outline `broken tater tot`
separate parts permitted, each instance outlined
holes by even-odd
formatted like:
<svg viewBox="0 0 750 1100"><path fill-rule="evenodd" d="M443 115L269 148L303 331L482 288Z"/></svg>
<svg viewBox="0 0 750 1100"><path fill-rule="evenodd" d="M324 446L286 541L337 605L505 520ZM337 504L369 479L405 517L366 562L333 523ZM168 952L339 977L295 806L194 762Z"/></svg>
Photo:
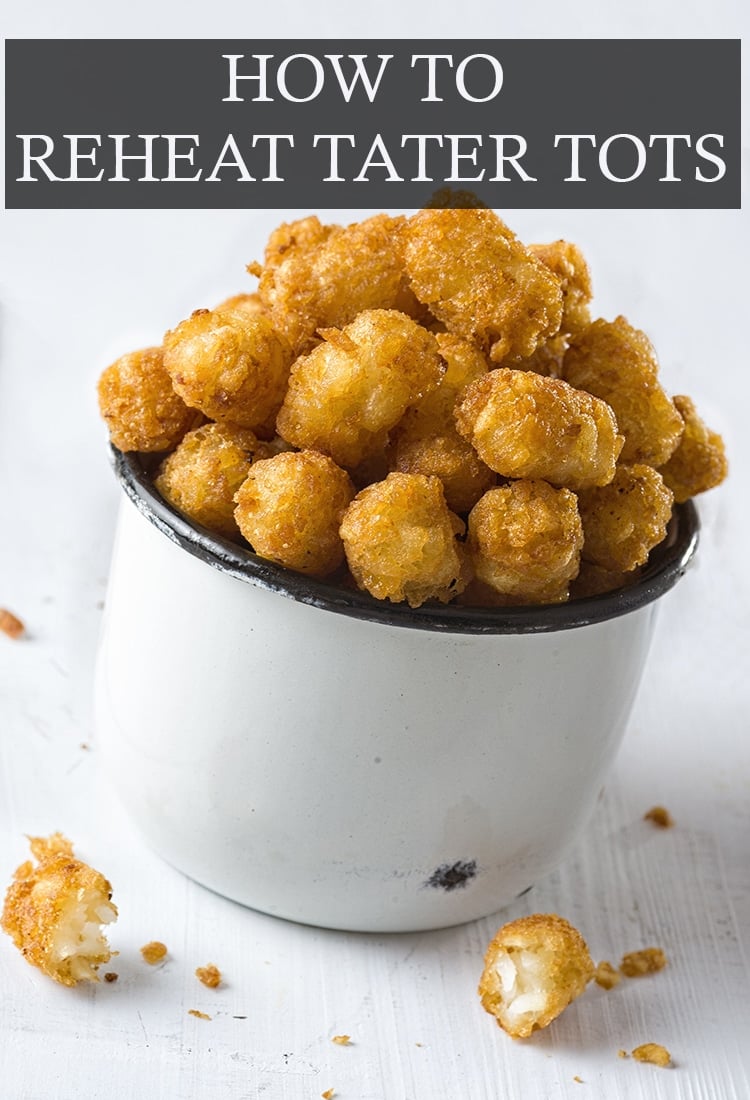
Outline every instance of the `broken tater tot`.
<svg viewBox="0 0 750 1100"><path fill-rule="evenodd" d="M408 408L438 386L445 368L434 336L403 314L393 310L370 310L362 313L342 330L323 330L324 341L308 355L299 358L293 366L286 395L277 419L277 428L282 437L297 447L313 448L329 455L341 466L356 467L367 457L383 450L388 433Z"/></svg>
<svg viewBox="0 0 750 1100"><path fill-rule="evenodd" d="M579 507L584 533L583 558L607 570L627 572L645 563L651 550L665 538L667 525L671 516L673 499L672 493L656 470L643 464L619 466L612 482L608 485L578 493Z"/></svg>
<svg viewBox="0 0 750 1100"><path fill-rule="evenodd" d="M377 598L400 602L406 600L411 607L418 607L430 598L448 602L464 587L467 579L463 551L455 536L464 532L464 523L447 508L439 478L392 472L385 480L363 489L347 508L341 526L341 534L349 567L357 585Z"/></svg>
<svg viewBox="0 0 750 1100"><path fill-rule="evenodd" d="M578 572L583 535L575 494L566 489L556 489L542 480L521 480L487 491L469 514L467 547L472 568L477 580L493 589L504 603L548 603L565 601L568 595L568 583Z"/></svg>
<svg viewBox="0 0 750 1100"><path fill-rule="evenodd" d="M530 356L541 343L559 330L562 314L562 293L559 279L539 260L532 255L493 211L484 209L463 210L424 210L411 217L400 231L405 264L415 296L453 332L477 343L494 363Z"/></svg>
<svg viewBox="0 0 750 1100"><path fill-rule="evenodd" d="M80 981L98 981L97 968L113 957L100 927L117 919L117 909L111 900L112 892L109 882L98 872L74 857L71 842L58 832L47 838L29 838L36 866L29 860L16 870L13 882L7 892L0 924L29 963L59 983L72 987Z"/></svg>
<svg viewBox="0 0 750 1100"><path fill-rule="evenodd" d="M572 385L606 401L614 411L619 429L625 439L620 460L627 463L643 463L656 467L662 466L676 449L683 431L683 421L673 402L662 388L657 378L658 364L653 347L645 334L631 326L623 316L610 323L599 318L575 336L563 359L562 377Z"/></svg>
<svg viewBox="0 0 750 1100"><path fill-rule="evenodd" d="M122 451L158 452L168 450L175 446L186 433L204 418L193 408L189 408L173 388L171 379L163 364L163 352L161 348L154 347L123 355L102 373L98 383L99 409L107 424L112 442Z"/></svg>
<svg viewBox="0 0 750 1100"><path fill-rule="evenodd" d="M555 485L575 489L607 484L612 479L622 443L613 412L605 402L572 387L562 380L544 377L533 372L499 368L472 383L465 389L456 407L455 417L459 432L473 444L483 462L502 476L514 478L541 478Z"/></svg>
<svg viewBox="0 0 750 1100"><path fill-rule="evenodd" d="M242 534L260 556L309 576L323 577L334 571L343 561L344 554L339 528L344 511L354 496L354 487L347 473L326 456L314 451L286 452L253 464L246 479L237 493L235 517Z"/></svg>
<svg viewBox="0 0 750 1100"><path fill-rule="evenodd" d="M247 476L252 462L271 456L270 448L259 441L251 431L228 423L210 423L188 433L173 453L162 462L154 483L160 494L182 513L196 523L230 537L239 533L234 516L234 496Z"/></svg>
<svg viewBox="0 0 750 1100"><path fill-rule="evenodd" d="M258 291L276 323L285 333L298 354L310 350L317 329L345 326L364 310L395 309L419 316L424 312L408 288L395 233L404 219L380 214L345 228L320 226L316 219L306 219L276 231L267 247L265 268L253 266L249 269L260 276ZM285 228L293 241L289 244L280 233Z"/></svg>
<svg viewBox="0 0 750 1100"><path fill-rule="evenodd" d="M488 373L487 363L483 355L467 341L452 334L442 333L435 336L440 352L448 367L437 388L408 410L390 435L389 464L391 470L439 477L443 484L447 504L454 512L466 514L486 490L496 482L496 475L480 460L473 447L460 436L455 426L453 411L457 396L469 382Z"/></svg>
<svg viewBox="0 0 750 1100"><path fill-rule="evenodd" d="M672 491L676 502L681 503L697 494L708 490L720 484L727 475L728 467L723 440L721 436L707 428L697 412L694 403L688 396L679 395L672 398L685 426L681 440L667 463L659 468L665 483Z"/></svg>
<svg viewBox="0 0 750 1100"><path fill-rule="evenodd" d="M479 992L483 1008L497 1019L498 1025L514 1038L527 1038L534 1030L546 1027L576 998L582 993L594 974L594 966L584 939L571 924L556 914L535 914L508 923L499 930L488 946Z"/></svg>
<svg viewBox="0 0 750 1100"><path fill-rule="evenodd" d="M528 246L529 251L556 275L561 284L562 294L562 318L559 331L567 336L578 332L590 323L590 315L588 305L592 296L592 287L588 266L581 250L573 243L563 240L559 240L549 244L532 244Z"/></svg>
<svg viewBox="0 0 750 1100"><path fill-rule="evenodd" d="M257 431L277 412L284 395L291 359L291 349L265 316L199 309L165 336L165 365L175 389L188 405L199 409L212 419L226 421Z"/></svg>

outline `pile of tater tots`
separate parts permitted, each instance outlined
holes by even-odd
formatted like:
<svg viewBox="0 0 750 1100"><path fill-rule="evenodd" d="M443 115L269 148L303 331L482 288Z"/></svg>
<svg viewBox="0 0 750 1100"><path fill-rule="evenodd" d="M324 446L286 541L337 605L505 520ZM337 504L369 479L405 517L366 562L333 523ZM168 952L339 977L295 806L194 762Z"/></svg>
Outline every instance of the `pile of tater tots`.
<svg viewBox="0 0 750 1100"><path fill-rule="evenodd" d="M427 208L408 218L382 214L349 226L323 225L315 215L277 228L268 241L263 262L247 269L259 279L257 293L239 294L211 310L199 309L166 334L162 347L127 354L103 371L98 399L114 445L122 451L163 453L154 484L166 501L195 524L251 547L257 555L303 574L357 587L377 597L418 607L429 600L479 606L555 603L614 590L633 581L665 535L673 504L719 484L727 470L722 438L705 426L688 396L669 397L659 383L657 358L647 337L621 316L611 322L590 317L591 282L585 258L572 242L525 246L492 210Z"/></svg>

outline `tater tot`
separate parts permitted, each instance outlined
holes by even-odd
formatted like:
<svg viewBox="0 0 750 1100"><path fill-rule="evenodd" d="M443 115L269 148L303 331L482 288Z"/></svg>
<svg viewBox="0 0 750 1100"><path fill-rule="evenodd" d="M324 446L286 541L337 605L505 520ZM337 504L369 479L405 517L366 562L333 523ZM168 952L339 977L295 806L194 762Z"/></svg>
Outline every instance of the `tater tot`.
<svg viewBox="0 0 750 1100"><path fill-rule="evenodd" d="M236 494L235 518L243 535L259 555L308 576L322 577L334 572L343 561L344 554L339 528L344 512L354 495L354 488L348 475L329 458L314 451L286 452L254 463L246 479Z"/></svg>
<svg viewBox="0 0 750 1100"><path fill-rule="evenodd" d="M656 467L663 465L676 449L683 431L683 422L675 406L658 381L658 364L653 347L645 334L632 326L620 315L613 323L598 319L575 336L563 360L562 377L572 385L606 401L614 411L619 429L625 439L620 461L642 463Z"/></svg>
<svg viewBox="0 0 750 1100"><path fill-rule="evenodd" d="M627 572L609 570L590 562L582 560L578 574L571 582L569 593L571 600L602 595L624 587L633 583L640 574L640 569L635 569Z"/></svg>
<svg viewBox="0 0 750 1100"><path fill-rule="evenodd" d="M164 366L162 349L154 347L123 355L102 373L98 383L99 408L107 424L112 442L122 451L160 452L174 447L187 432L204 418L193 408L189 408L175 391L170 377Z"/></svg>
<svg viewBox="0 0 750 1100"><path fill-rule="evenodd" d="M415 609L431 598L447 603L464 587L467 578L463 550L455 537L464 531L464 523L447 508L439 478L392 472L385 480L363 489L350 504L342 521L341 532L348 564L357 585L377 598L399 602L406 601Z"/></svg>
<svg viewBox="0 0 750 1100"><path fill-rule="evenodd" d="M651 550L665 538L667 525L671 516L673 495L657 471L643 464L619 466L612 482L607 486L587 490L578 494L580 512L584 533L583 558L607 570L627 572L645 563Z"/></svg>
<svg viewBox="0 0 750 1100"><path fill-rule="evenodd" d="M532 244L528 246L530 252L556 275L561 284L562 294L562 318L559 330L567 336L578 332L590 323L590 315L588 305L592 296L592 289L589 269L582 251L573 243L563 240L559 240L548 244Z"/></svg>
<svg viewBox="0 0 750 1100"><path fill-rule="evenodd" d="M477 580L493 589L501 598L501 602L512 604L561 602L567 599L569 582L578 573L583 534L575 494L566 489L556 489L543 480L519 480L487 491L469 514L467 547L473 572Z"/></svg>
<svg viewBox="0 0 750 1100"><path fill-rule="evenodd" d="M232 296L226 299L216 306L214 312L236 312L241 316L255 316L267 313L266 309L257 292L252 293L240 293Z"/></svg>
<svg viewBox="0 0 750 1100"><path fill-rule="evenodd" d="M594 972L594 966L584 939L571 924L556 914L534 914L511 922L500 928L487 948L485 963L478 990L484 1009L495 1017L499 1026L514 1038L527 1038L534 1030L546 1027L576 998L583 993Z"/></svg>
<svg viewBox="0 0 750 1100"><path fill-rule="evenodd" d="M396 238L396 230L404 219L380 214L365 221L342 228L308 232L269 264L268 251L265 268L252 270L260 273L259 294L280 327L291 341L297 353L309 351L317 329L329 327L343 327L364 310L395 309L419 316L424 312L408 287Z"/></svg>
<svg viewBox="0 0 750 1100"><path fill-rule="evenodd" d="M405 265L414 293L450 331L476 342L495 363L530 356L541 342L559 330L562 314L562 293L559 279L528 251L492 210L423 210L408 220L401 230Z"/></svg>
<svg viewBox="0 0 750 1100"><path fill-rule="evenodd" d="M277 412L284 395L292 354L285 340L276 332L267 318L259 314L243 316L236 311L224 312L199 309L165 336L165 365L175 389L187 404L199 409L212 419L231 422L255 431Z"/></svg>
<svg viewBox="0 0 750 1100"><path fill-rule="evenodd" d="M239 534L234 515L234 496L247 476L252 462L270 456L270 449L260 442L250 430L226 423L212 423L199 428L187 434L174 452L163 461L154 483L161 495L187 517L205 527L231 537Z"/></svg>
<svg viewBox="0 0 750 1100"><path fill-rule="evenodd" d="M445 368L434 336L403 314L392 310L371 310L362 313L342 330L322 330L325 340L308 355L298 359L293 366L286 395L277 419L278 434L295 446L313 448L329 455L341 466L356 468L367 457L383 450L388 432L400 419L409 406L438 386Z"/></svg>
<svg viewBox="0 0 750 1100"><path fill-rule="evenodd" d="M507 478L541 478L555 485L575 489L607 484L613 477L622 442L613 412L605 402L574 388L561 380L541 376L533 372L499 368L472 383L464 391L454 413L458 430L475 448L486 465Z"/></svg>
<svg viewBox="0 0 750 1100"><path fill-rule="evenodd" d="M665 483L672 491L676 502L681 503L697 494L708 490L720 484L727 476L728 466L722 437L708 428L699 416L692 400L683 394L674 397L674 403L684 422L684 431L679 444L667 463L659 468Z"/></svg>
<svg viewBox="0 0 750 1100"><path fill-rule="evenodd" d="M390 436L389 467L396 471L436 476L441 479L449 508L458 513L467 513L485 491L495 483L496 475L481 461L471 445L459 435L454 423L453 413L456 397L469 382L488 373L487 363L483 355L466 340L451 334L438 334L436 338L440 353L448 367L437 388L416 405L408 409Z"/></svg>

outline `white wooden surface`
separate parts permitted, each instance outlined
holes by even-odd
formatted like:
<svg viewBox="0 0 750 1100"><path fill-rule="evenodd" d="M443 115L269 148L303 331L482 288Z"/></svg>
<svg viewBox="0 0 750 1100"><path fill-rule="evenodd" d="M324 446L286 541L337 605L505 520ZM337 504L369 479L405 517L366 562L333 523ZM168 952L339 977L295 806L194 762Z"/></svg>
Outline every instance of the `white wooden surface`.
<svg viewBox="0 0 750 1100"><path fill-rule="evenodd" d="M466 927L420 935L377 937L328 932L273 920L210 894L160 862L135 834L98 772L96 732L91 725L91 679L117 499L92 396L97 374L116 354L155 340L187 312L244 287L243 269L279 216L248 212L2 213L0 219L0 601L25 618L30 637L17 644L0 637L0 886L25 855L23 834L64 830L84 856L111 878L122 917L111 932L118 982L73 991L56 986L26 964L5 936L0 942L0 1099L5 1100L203 1100L305 1100L333 1087L340 1100L549 1100L553 1098L744 1100L750 1096L750 823L748 485L746 322L747 217L739 213L538 212L508 213L508 221L529 241L567 236L581 244L591 259L600 314L623 312L653 335L670 390L691 393L728 442L733 474L727 485L702 503L704 529L699 564L665 601L646 677L619 760L586 836L561 869L502 914ZM665 948L669 969L605 992L594 986L548 1030L525 1042L511 1042L482 1010L475 993L485 945L501 921L533 911L558 911L582 929L597 960L653 944ZM43 30L16 14L8 34L111 34L108 22L87 23L80 3L63 27L58 6ZM336 5L328 4L329 24L314 31L308 13L299 33L421 33L416 22L375 27L365 17L339 25ZM669 1071L617 1058L617 1051L647 1041L665 1043L676 1063ZM154 937L169 944L169 959L153 970L143 963L137 948ZM676 819L675 829L659 832L641 819L653 803L666 804ZM227 979L217 992L200 986L192 971L214 961ZM631 34L666 33L658 16L644 16ZM130 33L174 34L164 15ZM621 17L606 25L596 4L590 33L616 33ZM486 33L532 34L531 25L496 23ZM721 4L715 33L738 34ZM184 34L200 33L201 21L188 4ZM283 33L268 14L257 22L257 34ZM706 33L708 19L694 14L684 33ZM236 18L209 33L249 33ZM431 33L450 33L447 5ZM340 1032L352 1035L351 1047L331 1044ZM211 1014L210 1022L187 1015L192 1007Z"/></svg>

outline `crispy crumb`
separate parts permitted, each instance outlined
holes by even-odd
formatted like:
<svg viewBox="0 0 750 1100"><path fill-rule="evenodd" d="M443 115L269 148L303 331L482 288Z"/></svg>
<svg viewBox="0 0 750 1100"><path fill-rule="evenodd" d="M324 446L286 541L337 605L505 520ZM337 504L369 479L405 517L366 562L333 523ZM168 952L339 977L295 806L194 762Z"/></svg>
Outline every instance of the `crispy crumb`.
<svg viewBox="0 0 750 1100"><path fill-rule="evenodd" d="M104 974L104 978L105 982L110 983L116 982L118 979L118 974L114 972L108 972Z"/></svg>
<svg viewBox="0 0 750 1100"><path fill-rule="evenodd" d="M626 1050L620 1048L617 1053L618 1054L618 1058L623 1059L624 1059L628 1058L628 1054Z"/></svg>
<svg viewBox="0 0 750 1100"><path fill-rule="evenodd" d="M111 902L112 888L104 876L74 856L71 842L59 832L47 837L28 837L35 864L30 859L17 868L13 881L7 891L0 926L10 936L27 961L61 984L72 986L81 981L98 981L98 968L113 956L101 927L117 919L117 907Z"/></svg>
<svg viewBox="0 0 750 1100"><path fill-rule="evenodd" d="M89 744L85 742L81 742L79 746L81 750L85 751L89 751L90 750L90 746Z"/></svg>
<svg viewBox="0 0 750 1100"><path fill-rule="evenodd" d="M151 941L140 948L144 961L150 965L154 965L163 960L167 954L167 949L166 945L159 941Z"/></svg>
<svg viewBox="0 0 750 1100"><path fill-rule="evenodd" d="M615 987L621 980L621 975L617 969L615 969L609 961L604 960L598 964L595 970L593 978L597 985L605 989L609 990Z"/></svg>
<svg viewBox="0 0 750 1100"><path fill-rule="evenodd" d="M13 640L18 640L24 635L25 631L24 623L20 619L7 609L0 608L0 631Z"/></svg>
<svg viewBox="0 0 750 1100"><path fill-rule="evenodd" d="M206 1020L210 1021L212 1018L211 1016L203 1012L196 1009L188 1009L188 1014L202 1020Z"/></svg>
<svg viewBox="0 0 750 1100"><path fill-rule="evenodd" d="M333 1036L331 1041L336 1044L346 1046L351 1044L351 1037L346 1034Z"/></svg>
<svg viewBox="0 0 750 1100"><path fill-rule="evenodd" d="M195 975L202 984L210 988L217 988L221 982L222 976L218 968L213 964L208 964L204 967L198 967L195 971Z"/></svg>
<svg viewBox="0 0 750 1100"><path fill-rule="evenodd" d="M331 1100L335 1095L335 1090L332 1088L330 1088L321 1093L322 1100Z"/></svg>
<svg viewBox="0 0 750 1100"><path fill-rule="evenodd" d="M671 1063L671 1056L669 1051L665 1047L660 1044L654 1043L645 1043L635 1048L632 1052L632 1056L639 1062L645 1062L663 1067L668 1067Z"/></svg>
<svg viewBox="0 0 750 1100"><path fill-rule="evenodd" d="M657 972L664 968L667 964L667 960L662 948L651 947L623 955L620 967L621 972L628 977L635 977Z"/></svg>
<svg viewBox="0 0 750 1100"><path fill-rule="evenodd" d="M576 1075L573 1077L573 1081L579 1083L584 1083L583 1079L580 1076Z"/></svg>
<svg viewBox="0 0 750 1100"><path fill-rule="evenodd" d="M644 814L644 820L652 822L656 827L665 829L674 826L674 821L668 810L662 806L656 805Z"/></svg>

